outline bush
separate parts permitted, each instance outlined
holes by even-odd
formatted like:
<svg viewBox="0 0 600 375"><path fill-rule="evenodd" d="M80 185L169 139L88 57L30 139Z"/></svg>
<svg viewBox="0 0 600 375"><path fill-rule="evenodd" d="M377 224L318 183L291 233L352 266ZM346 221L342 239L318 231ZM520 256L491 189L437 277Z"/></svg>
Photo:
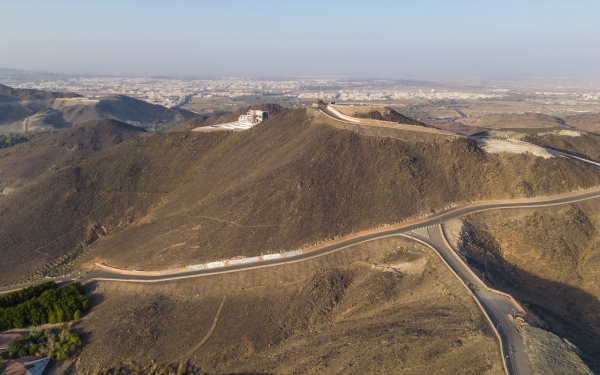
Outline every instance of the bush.
<svg viewBox="0 0 600 375"><path fill-rule="evenodd" d="M30 335L26 336L21 339L11 341L8 345L7 353L9 358L22 358L31 355L47 356L62 361L69 359L76 355L82 346L82 341L76 333L71 332L65 323L58 329L53 329L32 331Z"/></svg>
<svg viewBox="0 0 600 375"><path fill-rule="evenodd" d="M71 283L57 290L55 282L49 282L34 287L30 287L18 292L15 292L3 297L6 307L0 308L0 329L22 328L29 324L36 326L49 323L53 324L81 318L81 312L88 311L90 307L89 302L84 295L82 287L80 283Z"/></svg>

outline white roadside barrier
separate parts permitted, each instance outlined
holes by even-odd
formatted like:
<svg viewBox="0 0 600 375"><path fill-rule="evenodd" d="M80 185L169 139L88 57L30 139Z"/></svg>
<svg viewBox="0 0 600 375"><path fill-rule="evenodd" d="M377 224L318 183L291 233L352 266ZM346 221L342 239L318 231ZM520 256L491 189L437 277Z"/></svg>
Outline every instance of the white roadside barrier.
<svg viewBox="0 0 600 375"><path fill-rule="evenodd" d="M206 269L206 266L203 264L196 264L198 265L193 265L187 266L187 269L190 271L194 271L199 270Z"/></svg>
<svg viewBox="0 0 600 375"><path fill-rule="evenodd" d="M282 255L280 253L277 253L273 254L267 254L262 256L263 260L267 260L281 258Z"/></svg>
<svg viewBox="0 0 600 375"><path fill-rule="evenodd" d="M226 265L225 263L221 261L216 261L218 262L213 262L206 264L206 268L213 268L224 267Z"/></svg>
<svg viewBox="0 0 600 375"><path fill-rule="evenodd" d="M293 256L302 254L302 250L300 249L298 250L291 251L285 252L283 252L282 256L285 257Z"/></svg>
<svg viewBox="0 0 600 375"><path fill-rule="evenodd" d="M242 264L246 262L246 258L242 258L240 259L236 259L228 260L225 262L227 265L231 265Z"/></svg>
<svg viewBox="0 0 600 375"><path fill-rule="evenodd" d="M257 256L253 257L243 258L245 259L245 263L254 262L256 262L260 260L260 256Z"/></svg>

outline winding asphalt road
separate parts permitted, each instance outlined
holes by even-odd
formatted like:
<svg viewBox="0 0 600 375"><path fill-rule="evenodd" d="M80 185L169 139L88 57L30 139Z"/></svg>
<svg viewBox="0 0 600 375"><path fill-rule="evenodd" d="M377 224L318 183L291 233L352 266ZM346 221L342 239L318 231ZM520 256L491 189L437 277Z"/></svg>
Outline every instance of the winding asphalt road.
<svg viewBox="0 0 600 375"><path fill-rule="evenodd" d="M532 375L522 339L509 316L519 312L520 308L507 297L489 290L479 278L475 276L459 258L453 249L448 246L440 225L436 225L427 229L429 236L413 232L409 236L424 242L436 250L453 271L468 285L488 316L493 326L497 331L501 339L502 350L507 369L509 374L526 375Z"/></svg>
<svg viewBox="0 0 600 375"><path fill-rule="evenodd" d="M96 280L131 282L163 282L172 280L221 274L303 261L351 247L360 243L388 237L401 235L421 241L436 250L452 270L464 281L470 284L475 296L500 335L506 362L506 368L509 374L530 375L531 371L524 349L522 340L508 315L519 310L509 298L491 291L472 273L447 244L440 227L444 222L477 212L495 209L538 207L566 204L589 199L600 198L600 188L596 188L552 197L482 202L456 207L422 219L393 226L360 233L326 243L311 249L307 249L301 254L291 257L266 260L254 263L244 263L218 268L197 270L167 275L132 275L116 273L100 269L92 270L84 274L75 274L53 279L58 283L73 281L85 282ZM0 293L5 293L40 283L23 284L15 286L0 288ZM428 231L422 232L423 227L429 227Z"/></svg>
<svg viewBox="0 0 600 375"><path fill-rule="evenodd" d="M474 293L500 335L509 374L524 375L531 374L521 338L510 318L510 314L519 310L507 297L490 291L478 278L467 269L464 263L460 261L454 250L448 247L440 228L444 222L477 212L496 209L531 208L567 204L600 197L600 187L552 197L498 201L486 203L482 202L453 208L426 218L390 227L357 234L321 245L311 250L292 257L266 260L260 262L235 265L212 269L205 269L160 276L134 275L120 274L98 269L82 274L75 274L54 279L58 283L73 281L86 282L96 280L131 282L163 282L172 280L221 274L303 261L351 247L358 244L387 237L400 235L417 239L435 249L455 273L464 280L475 286ZM40 283L40 282L0 288L0 293L5 293ZM420 234L428 226L428 236Z"/></svg>

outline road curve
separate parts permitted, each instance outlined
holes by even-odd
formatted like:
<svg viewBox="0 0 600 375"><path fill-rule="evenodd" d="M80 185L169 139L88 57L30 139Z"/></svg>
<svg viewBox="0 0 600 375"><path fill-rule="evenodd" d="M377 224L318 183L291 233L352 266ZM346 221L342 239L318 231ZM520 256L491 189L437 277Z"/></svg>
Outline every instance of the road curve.
<svg viewBox="0 0 600 375"><path fill-rule="evenodd" d="M429 236L413 232L408 236L421 242L436 250L444 261L465 284L471 291L486 315L493 330L497 331L501 346L502 359L508 374L523 375L532 375L522 339L509 315L514 314L519 314L521 307L515 303L508 297L488 289L484 283L474 274L449 245L445 239L440 225L428 228Z"/></svg>

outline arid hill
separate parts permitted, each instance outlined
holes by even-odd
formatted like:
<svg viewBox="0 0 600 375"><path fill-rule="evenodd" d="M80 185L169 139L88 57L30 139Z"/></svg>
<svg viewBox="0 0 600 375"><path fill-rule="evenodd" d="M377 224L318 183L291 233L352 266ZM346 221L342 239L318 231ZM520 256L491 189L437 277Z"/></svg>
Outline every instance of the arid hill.
<svg viewBox="0 0 600 375"><path fill-rule="evenodd" d="M67 98L80 97L80 95L73 93L63 93L38 90L20 89L16 89L4 85L0 85L0 133L4 127L11 131L18 130L18 129L4 125L10 124L16 121L19 121L29 116L33 116L37 113L46 109L51 108L52 104L56 98Z"/></svg>
<svg viewBox="0 0 600 375"><path fill-rule="evenodd" d="M565 116L564 119L567 124L575 128L591 132L600 133L600 113L589 113L587 114L581 114Z"/></svg>
<svg viewBox="0 0 600 375"><path fill-rule="evenodd" d="M386 106L358 106L338 105L334 105L335 108L344 114L358 118L370 119L394 122L401 124L414 125L429 127L431 126L405 116Z"/></svg>
<svg viewBox="0 0 600 375"><path fill-rule="evenodd" d="M91 244L86 261L103 261L119 267L137 269L160 269L242 255L250 255L294 249L328 239L441 209L451 204L470 201L554 194L600 184L600 174L592 167L562 158L544 159L523 154L487 154L473 142L463 139L434 142L409 142L395 139L361 135L347 130L341 130L314 120L315 110L294 109L273 117L247 132L165 133L136 137L100 152L91 154L44 174L0 200L0 249L6 269L0 276L0 282L5 283L34 270L48 271L76 256Z"/></svg>
<svg viewBox="0 0 600 375"><path fill-rule="evenodd" d="M600 287L598 281L600 274L600 200L596 199L573 204L546 208L490 211L471 215L467 217L460 236L460 246L468 261L477 268L486 272L486 278L497 288L512 294L543 320L541 326L570 341L587 354L581 357L596 372L600 371Z"/></svg>
<svg viewBox="0 0 600 375"><path fill-rule="evenodd" d="M101 99L97 104L93 105L66 107L62 109L64 119L71 124L77 124L94 119L107 118L115 119L123 122L138 123L141 125L146 125L156 121L173 122L178 122L190 119L199 116L191 112L183 109L171 109L161 106L152 104L123 95L115 96Z"/></svg>
<svg viewBox="0 0 600 375"><path fill-rule="evenodd" d="M573 154L590 160L600 161L600 135L593 133L582 134L578 136L562 135L555 132L548 132L550 133L530 134L524 139L527 141L545 147L547 147Z"/></svg>
<svg viewBox="0 0 600 375"><path fill-rule="evenodd" d="M123 141L146 133L143 129L114 120L105 119L91 121L72 128L43 136L32 141L20 144L4 149L0 149L0 191L8 192L19 188L34 180L41 175L58 169L72 161L77 160L82 156L111 147Z"/></svg>
<svg viewBox="0 0 600 375"><path fill-rule="evenodd" d="M108 118L120 121L143 126L158 122L178 122L191 119L198 116L190 111L179 109L171 109L149 103L123 95L86 100L76 93L62 93L34 90L16 89L0 85L0 132L10 132L40 129L58 129L71 127L88 121Z"/></svg>
<svg viewBox="0 0 600 375"><path fill-rule="evenodd" d="M3 103L15 101L21 101L44 100L59 98L65 98L80 97L81 95L74 93L53 92L40 90L26 89L20 89L14 88L0 84L0 103Z"/></svg>

